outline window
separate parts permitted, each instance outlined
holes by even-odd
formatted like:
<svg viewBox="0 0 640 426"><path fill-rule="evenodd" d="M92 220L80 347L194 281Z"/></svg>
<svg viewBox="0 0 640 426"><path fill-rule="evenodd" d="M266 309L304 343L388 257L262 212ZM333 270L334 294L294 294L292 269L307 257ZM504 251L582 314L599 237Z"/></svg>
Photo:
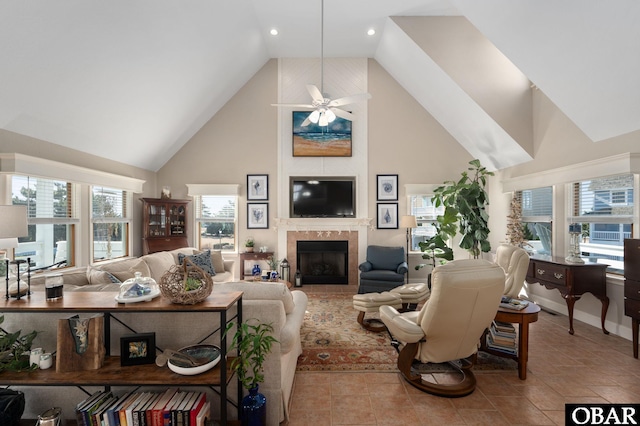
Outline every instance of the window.
<svg viewBox="0 0 640 426"><path fill-rule="evenodd" d="M12 204L17 205L26 205L28 214L28 237L19 238L19 245L15 252L15 259L25 259L30 258L36 268L46 267L55 264L62 266L73 266L74 239L75 225L78 221L75 206L75 186L69 182L26 176L14 175L11 180Z"/></svg>
<svg viewBox="0 0 640 426"><path fill-rule="evenodd" d="M553 188L550 186L539 188L522 190L515 193L515 197L520 200L522 208L522 222L524 238L529 246L528 248L537 254L552 255L552 224L553 202Z"/></svg>
<svg viewBox="0 0 640 426"><path fill-rule="evenodd" d="M437 216L444 213L444 207L435 208L431 200L432 195L412 195L409 197L410 213L408 214L414 215L418 226L412 230L412 238L410 246L410 251L420 251L419 243L424 241L436 234L434 225L437 221Z"/></svg>
<svg viewBox="0 0 640 426"><path fill-rule="evenodd" d="M94 262L101 260L129 256L129 234L130 218L128 212L128 208L130 196L127 191L99 186L91 186L91 212L93 259Z"/></svg>
<svg viewBox="0 0 640 426"><path fill-rule="evenodd" d="M582 231L581 254L590 261L610 264L609 272L623 272L623 244L625 238L631 238L634 213L634 178L632 174L625 175L605 177L576 182L571 185L572 209L568 218L571 223L582 223Z"/></svg>
<svg viewBox="0 0 640 426"><path fill-rule="evenodd" d="M213 249L231 252L236 250L237 244L236 238L237 202L237 196L233 195L199 195L194 197L195 211L196 218L195 221L198 238L198 247L201 249Z"/></svg>

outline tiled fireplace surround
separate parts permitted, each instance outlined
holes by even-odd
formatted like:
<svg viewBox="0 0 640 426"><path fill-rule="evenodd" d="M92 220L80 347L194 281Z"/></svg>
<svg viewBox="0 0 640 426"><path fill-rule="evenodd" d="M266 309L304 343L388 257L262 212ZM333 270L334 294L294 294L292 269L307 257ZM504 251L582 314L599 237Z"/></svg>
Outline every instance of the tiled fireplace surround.
<svg viewBox="0 0 640 426"><path fill-rule="evenodd" d="M309 230L307 231L286 231L287 259L291 266L292 275L297 270L296 257L296 251L297 241L348 241L348 286L344 288L357 288L358 282L359 248L359 231L323 230Z"/></svg>

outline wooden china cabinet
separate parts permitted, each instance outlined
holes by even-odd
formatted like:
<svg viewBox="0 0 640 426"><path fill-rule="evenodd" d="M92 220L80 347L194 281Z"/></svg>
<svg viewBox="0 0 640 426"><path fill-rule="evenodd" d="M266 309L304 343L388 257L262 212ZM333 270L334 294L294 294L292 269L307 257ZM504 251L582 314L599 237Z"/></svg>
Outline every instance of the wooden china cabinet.
<svg viewBox="0 0 640 426"><path fill-rule="evenodd" d="M146 198L142 198L143 206L143 254L148 254L160 251L166 251L188 246L187 234L188 224L188 210L189 200Z"/></svg>

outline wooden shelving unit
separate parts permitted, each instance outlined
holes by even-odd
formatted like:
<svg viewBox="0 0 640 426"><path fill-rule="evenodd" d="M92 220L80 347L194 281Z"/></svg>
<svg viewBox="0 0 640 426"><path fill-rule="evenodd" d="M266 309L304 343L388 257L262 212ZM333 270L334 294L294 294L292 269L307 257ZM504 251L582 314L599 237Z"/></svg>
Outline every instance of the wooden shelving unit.
<svg viewBox="0 0 640 426"><path fill-rule="evenodd" d="M156 386L205 386L219 388L221 423L227 425L227 404L228 400L227 387L233 376L229 366L231 359L226 357L227 339L223 335L220 342L221 359L218 365L211 370L202 374L193 376L185 376L174 373L167 368L160 368L153 364L122 367L118 356L107 356L101 369L69 372L57 372L55 368L18 373L7 371L0 372L0 385L41 386L137 386L141 385ZM19 300L12 299L0 301L0 313L17 313L38 314L55 312L74 313L103 313L105 317L105 347L110 349L110 317L119 313L184 313L207 312L219 315L221 331L225 329L230 320L236 319L238 324L242 322L242 292L214 293L204 301L193 305L184 305L174 304L161 296L147 302L120 304L115 301L116 292L73 292L65 293L63 298L55 301L47 301L44 292L36 292ZM230 319L227 312L233 305L237 305L237 314ZM239 415L242 388L238 385L237 405Z"/></svg>
<svg viewBox="0 0 640 426"><path fill-rule="evenodd" d="M188 212L189 200L142 198L143 206L143 254L147 254L162 251L166 251L188 246L187 234L188 226Z"/></svg>

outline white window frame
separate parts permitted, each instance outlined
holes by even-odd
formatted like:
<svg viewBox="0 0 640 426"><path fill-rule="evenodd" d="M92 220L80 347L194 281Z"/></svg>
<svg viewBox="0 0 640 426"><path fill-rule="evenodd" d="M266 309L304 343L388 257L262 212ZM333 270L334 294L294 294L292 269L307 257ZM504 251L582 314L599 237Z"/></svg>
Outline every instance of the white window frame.
<svg viewBox="0 0 640 426"><path fill-rule="evenodd" d="M200 209L200 204L203 196L220 197L227 197L235 199L235 212L233 220L234 228L234 249L222 252L229 253L238 253L239 239L238 209L239 207L239 191L240 185L234 184L187 184L188 192L188 196L192 197L194 201L193 218L193 223L192 238L196 246L200 246L200 238L201 222L211 222L211 218L197 216Z"/></svg>
<svg viewBox="0 0 640 426"><path fill-rule="evenodd" d="M109 187L105 185L89 185L89 189L88 193L89 199L89 218L90 228L89 232L90 240L90 247L92 263L99 261L125 257L129 257L131 253L132 239L131 233L132 227L132 216L131 216L133 201L133 194L125 189ZM104 222L124 224L127 229L126 238L123 242L124 246L122 249L123 254L120 256L108 256L103 259L97 260L95 255L97 242L94 239L94 225L98 223L104 223ZM124 194L124 204L122 207L124 213L123 217L109 217L106 221L104 216L93 217L93 192L94 188L102 188L108 190L122 191Z"/></svg>

